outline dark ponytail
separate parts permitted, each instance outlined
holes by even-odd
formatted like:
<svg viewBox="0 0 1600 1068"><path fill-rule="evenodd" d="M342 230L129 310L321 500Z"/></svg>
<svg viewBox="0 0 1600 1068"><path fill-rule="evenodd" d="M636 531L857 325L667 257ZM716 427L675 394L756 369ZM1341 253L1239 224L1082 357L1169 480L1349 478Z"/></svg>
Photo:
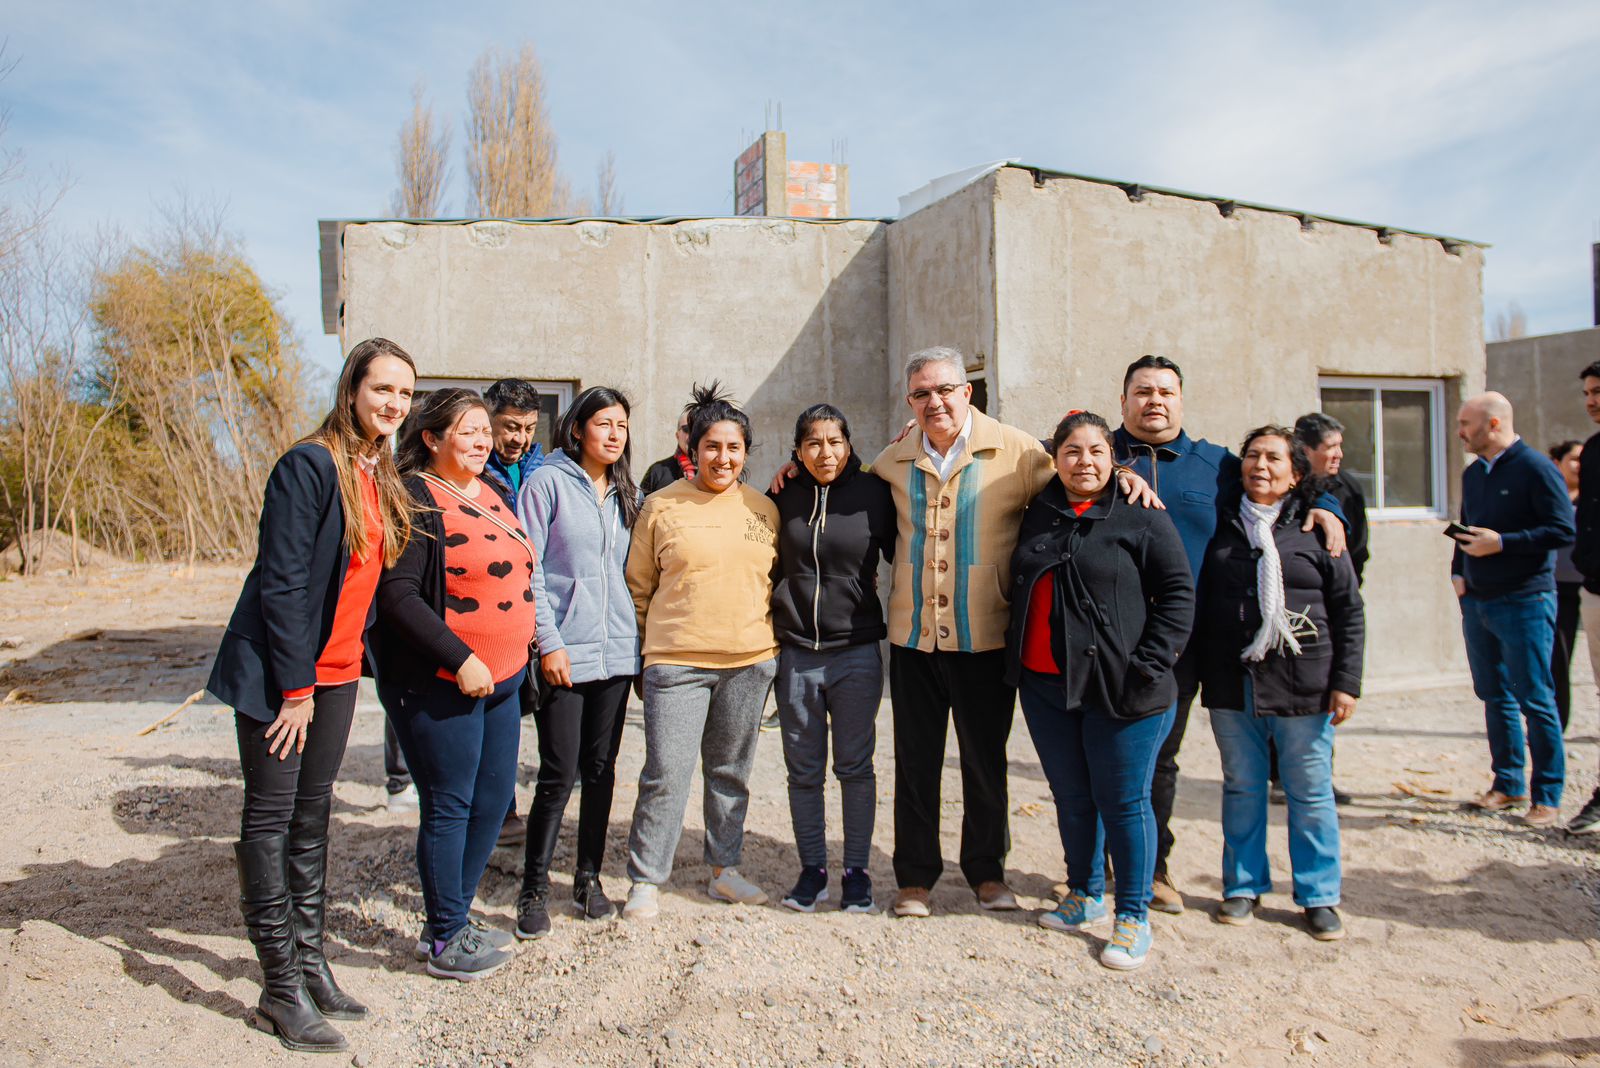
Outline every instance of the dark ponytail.
<svg viewBox="0 0 1600 1068"><path fill-rule="evenodd" d="M719 422L734 422L740 429L747 454L755 448L749 416L728 399L729 394L723 390L720 381L715 379L705 386L695 383L692 393L693 401L684 409L689 418L689 455L698 462L697 455L698 444L710 427Z"/></svg>

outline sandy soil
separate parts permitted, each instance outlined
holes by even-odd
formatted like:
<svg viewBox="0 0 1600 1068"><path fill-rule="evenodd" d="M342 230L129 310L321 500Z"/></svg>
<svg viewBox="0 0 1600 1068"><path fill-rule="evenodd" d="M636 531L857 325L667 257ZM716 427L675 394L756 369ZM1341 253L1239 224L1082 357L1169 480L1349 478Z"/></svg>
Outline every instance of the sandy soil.
<svg viewBox="0 0 1600 1068"><path fill-rule="evenodd" d="M656 924L586 923L561 910L553 933L491 979L471 986L429 980L408 955L422 912L413 866L414 820L383 808L380 709L364 695L337 795L330 935L343 983L376 1010L372 1022L344 1025L356 1065L908 1064L1556 1065L1600 1063L1600 841L1533 833L1508 820L1460 812L1458 802L1487 783L1480 705L1459 685L1370 695L1340 740L1337 777L1359 800L1343 815L1347 941L1320 945L1302 932L1286 892L1271 896L1259 922L1245 929L1217 926L1220 772L1204 713L1198 711L1185 747L1173 872L1192 906L1182 917L1156 916L1155 955L1142 972L1115 975L1096 964L1098 939L1042 932L1030 914L984 915L957 877L940 883L929 921L719 906L704 897L698 805L692 805L675 879ZM280 1064L295 1058L245 1022L257 993L257 967L239 924L232 852L241 797L230 714L208 701L149 735L136 734L199 688L242 572L126 567L78 583L62 575L0 581L0 775L9 831L0 838L0 1062L7 1064ZM1048 791L1019 716L1012 742L1012 884L1038 907L1063 872ZM778 739L768 734L760 746L744 871L778 896L795 874ZM636 721L623 746L606 883L616 897L626 890L621 852L643 747ZM1597 700L1583 693L1570 736L1569 817L1595 786ZM892 890L888 706L881 715L879 836L871 868L881 892ZM520 856L501 851L480 892L479 909L493 923L512 922ZM946 782L946 855L953 873L961 797L952 750ZM1286 873L1281 809L1274 810L1273 862ZM571 821L556 869L570 866Z"/></svg>

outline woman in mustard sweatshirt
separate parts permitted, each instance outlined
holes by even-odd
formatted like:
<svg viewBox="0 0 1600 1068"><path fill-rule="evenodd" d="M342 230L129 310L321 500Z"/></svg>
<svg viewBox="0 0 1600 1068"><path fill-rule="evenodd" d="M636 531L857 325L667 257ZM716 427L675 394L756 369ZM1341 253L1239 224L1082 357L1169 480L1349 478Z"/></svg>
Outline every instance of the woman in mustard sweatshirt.
<svg viewBox="0 0 1600 1068"><path fill-rule="evenodd" d="M732 904L762 904L767 894L738 874L751 772L764 700L776 672L776 648L770 606L777 551L778 509L767 497L739 481L751 443L749 416L726 400L715 383L696 388L689 416L689 449L696 462L695 478L679 480L647 498L636 520L626 573L643 637L643 687L646 752L629 841L629 873L632 885L623 916L649 920L658 914L658 889L671 875L697 753L701 757L704 782L705 860L711 866L710 897Z"/></svg>

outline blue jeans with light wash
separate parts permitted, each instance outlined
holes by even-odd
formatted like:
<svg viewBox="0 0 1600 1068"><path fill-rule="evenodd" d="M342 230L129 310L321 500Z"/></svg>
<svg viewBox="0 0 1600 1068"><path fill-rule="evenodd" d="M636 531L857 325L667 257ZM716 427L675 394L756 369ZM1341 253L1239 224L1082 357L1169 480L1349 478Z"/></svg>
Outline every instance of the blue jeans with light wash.
<svg viewBox="0 0 1600 1068"><path fill-rule="evenodd" d="M1267 849L1269 773L1269 739L1276 748L1281 779L1286 796L1289 849L1295 903L1302 908L1339 905L1341 898L1341 857L1339 828L1332 787L1332 754L1334 731L1329 714L1288 716L1260 715L1246 711L1211 709L1210 718L1223 769L1222 829L1224 840L1222 883L1224 896L1257 898L1273 889Z"/></svg>
<svg viewBox="0 0 1600 1068"><path fill-rule="evenodd" d="M1475 693L1485 704L1485 721L1494 778L1492 788L1512 797L1530 796L1534 805L1560 806L1565 776L1564 746L1549 656L1555 639L1556 595L1553 590L1546 592L1485 598L1470 593L1460 598L1465 642ZM1531 753L1533 768L1531 787L1525 773L1525 749Z"/></svg>
<svg viewBox="0 0 1600 1068"><path fill-rule="evenodd" d="M1066 709L1059 680L1025 670L1019 690L1023 713L1056 805L1058 825L1067 864L1067 881L1070 889L1098 899L1105 891L1104 853L1109 849L1116 874L1115 916L1146 920L1155 866L1157 827L1150 797L1156 757L1174 722L1176 705L1159 714L1133 719L1118 718L1088 706Z"/></svg>

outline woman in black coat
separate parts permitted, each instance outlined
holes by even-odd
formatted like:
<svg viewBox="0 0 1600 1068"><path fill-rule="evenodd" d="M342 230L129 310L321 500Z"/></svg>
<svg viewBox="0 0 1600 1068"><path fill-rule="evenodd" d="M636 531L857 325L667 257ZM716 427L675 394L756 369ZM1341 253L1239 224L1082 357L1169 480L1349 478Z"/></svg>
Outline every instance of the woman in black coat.
<svg viewBox="0 0 1600 1068"><path fill-rule="evenodd" d="M337 987L323 951L327 836L332 790L350 730L379 573L399 556L410 534L408 498L386 443L408 414L416 375L411 357L395 343L376 337L354 347L341 372L334 406L318 430L280 457L268 478L260 521L258 552L217 654L206 689L233 709L245 789L240 840L235 847L241 883L241 908L265 978L255 1020L291 1050L342 1051L346 1041L325 1019L362 1019L368 1011Z"/></svg>
<svg viewBox="0 0 1600 1068"><path fill-rule="evenodd" d="M1331 557L1315 531L1302 531L1300 520L1314 492L1309 459L1291 430L1267 425L1250 432L1242 445L1242 491L1227 504L1205 556L1196 631L1200 641L1202 694L1221 755L1224 777L1222 824L1224 838L1222 923L1249 923L1258 897L1272 888L1266 848L1269 742L1275 745L1288 805L1289 845L1295 896L1314 938L1341 939L1339 830L1332 789L1331 758L1334 728L1353 714L1361 683L1364 637L1363 604L1349 556Z"/></svg>
<svg viewBox="0 0 1600 1068"><path fill-rule="evenodd" d="M1156 829L1150 794L1154 761L1175 717L1176 683L1171 672L1190 632L1194 603L1193 582L1182 541L1166 511L1135 507L1119 497L1112 483L1111 429L1099 415L1075 411L1061 422L1050 441L1059 477L1042 490L1025 515L1011 563L1013 583L1007 650L1008 683L1018 684L1023 711L1055 800L1068 873L1069 894L1038 921L1049 930L1078 931L1110 920L1104 901L1104 852L1109 849L1117 873L1114 929L1100 959L1108 967L1126 970L1142 966L1151 944L1147 913L1154 868Z"/></svg>

